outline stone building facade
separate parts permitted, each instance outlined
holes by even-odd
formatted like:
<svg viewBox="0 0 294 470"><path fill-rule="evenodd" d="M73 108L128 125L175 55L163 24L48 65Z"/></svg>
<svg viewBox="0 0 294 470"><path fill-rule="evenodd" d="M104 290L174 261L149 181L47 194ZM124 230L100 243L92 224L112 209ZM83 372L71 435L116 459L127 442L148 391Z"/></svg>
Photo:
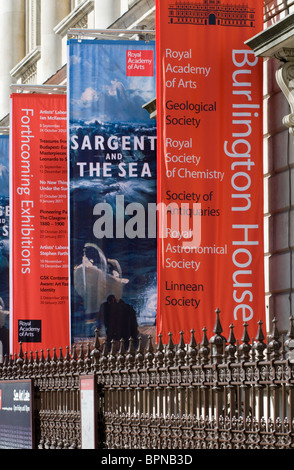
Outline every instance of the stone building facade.
<svg viewBox="0 0 294 470"><path fill-rule="evenodd" d="M287 321L294 313L294 260L293 256L294 238L294 195L293 166L294 162L293 131L291 119L291 71L293 63L291 57L294 44L294 0L264 0L264 30L254 37L247 40L247 45L252 48L256 55L264 58L264 75L263 79L264 97L264 204L265 246L265 296L268 324L268 329L274 316L278 319L281 331L287 331Z"/></svg>
<svg viewBox="0 0 294 470"><path fill-rule="evenodd" d="M294 121L294 0L264 0L264 30L253 38L248 37L247 45L259 56L264 58L264 182L265 270L266 292L259 295L264 295L267 313L267 328L271 329L271 320L278 317L280 330L287 330L289 323L289 316L294 314L294 151L293 145ZM0 77L0 132L6 132L9 127L9 97L12 86L22 88L34 86L66 87L67 38L69 30L77 28L100 33L104 37L118 39L118 30L155 30L155 0L0 0L0 54L1 58ZM206 21L212 25L218 21L243 21L244 25L252 19L244 1L243 10L232 11L234 1L222 0L201 0L181 1L171 0L171 16L179 20L177 9L181 12L182 21L194 21L193 12L193 5L203 6L202 17L196 21ZM223 15L236 14L230 18ZM230 5L231 11L225 11ZM153 108L153 115L157 114Z"/></svg>
<svg viewBox="0 0 294 470"><path fill-rule="evenodd" d="M155 0L30 0L0 0L0 51L1 55L0 80L0 126L9 125L9 97L12 84L25 85L42 85L47 84L66 85L67 44L68 30L73 29L103 30L108 29L134 30L139 29L154 29L155 19Z"/></svg>

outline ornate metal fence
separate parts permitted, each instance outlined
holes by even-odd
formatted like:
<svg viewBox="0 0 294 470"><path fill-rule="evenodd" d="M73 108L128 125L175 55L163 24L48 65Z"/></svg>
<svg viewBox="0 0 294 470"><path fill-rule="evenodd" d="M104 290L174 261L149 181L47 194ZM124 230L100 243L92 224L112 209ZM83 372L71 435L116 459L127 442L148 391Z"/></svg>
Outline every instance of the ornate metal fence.
<svg viewBox="0 0 294 470"><path fill-rule="evenodd" d="M62 349L57 356L56 350L27 355L23 353L21 344L18 356L7 358L0 366L0 380L32 379L37 393L36 426L37 446L42 449L81 448L79 378L81 374L95 374L98 386L98 428L100 447L111 449L145 449L244 448L249 449L294 448L294 325L292 317L287 335L280 335L274 319L271 337L265 339L261 322L257 326L257 333L254 340L249 338L246 323L240 343L235 340L233 325L231 326L228 339L224 338L218 311L213 335L209 340L205 327L201 334L201 343L197 343L195 331L191 331L188 345L184 340L184 335L181 331L179 344L175 345L170 334L168 344L164 345L159 334L157 346L152 343L151 336L145 348L140 338L138 348L134 349L132 339L126 352L122 340L118 352L113 346L108 352L106 344L100 345L98 335L93 346L81 346L78 353L74 346L71 352L67 349L64 356Z"/></svg>

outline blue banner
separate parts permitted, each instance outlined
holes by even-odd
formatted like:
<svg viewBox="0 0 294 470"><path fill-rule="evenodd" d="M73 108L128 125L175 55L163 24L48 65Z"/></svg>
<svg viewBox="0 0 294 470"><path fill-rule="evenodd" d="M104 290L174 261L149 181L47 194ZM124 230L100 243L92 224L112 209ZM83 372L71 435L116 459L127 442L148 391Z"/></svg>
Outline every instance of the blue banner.
<svg viewBox="0 0 294 470"><path fill-rule="evenodd" d="M8 335L9 325L9 137L6 135L0 135L0 360L3 355L9 353Z"/></svg>
<svg viewBox="0 0 294 470"><path fill-rule="evenodd" d="M69 171L70 187L70 228L71 320L73 341L93 336L96 327L109 343L124 337L127 346L129 336L136 337L139 332L155 324L157 300L156 178L156 122L147 110L148 104L156 97L155 56L155 46L154 42L130 41L70 40L68 66Z"/></svg>

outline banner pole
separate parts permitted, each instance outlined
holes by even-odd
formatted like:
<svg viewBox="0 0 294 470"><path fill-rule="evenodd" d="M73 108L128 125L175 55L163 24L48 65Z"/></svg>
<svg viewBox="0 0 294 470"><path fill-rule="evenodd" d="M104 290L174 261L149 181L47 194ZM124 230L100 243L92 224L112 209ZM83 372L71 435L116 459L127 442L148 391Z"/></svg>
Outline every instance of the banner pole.
<svg viewBox="0 0 294 470"><path fill-rule="evenodd" d="M98 34L108 33L115 34L142 34L140 33L149 34L155 34L155 30L133 29L134 30L124 29L126 30L120 29L90 29L80 28L82 29L76 28L70 28L67 33L69 35L75 34L78 35L78 34L83 35L90 36L90 35L94 36Z"/></svg>
<svg viewBox="0 0 294 470"><path fill-rule="evenodd" d="M68 30L67 35L72 36L98 38L106 39L106 37L115 38L120 35L131 35L131 40L135 35L146 36L146 41L149 41L149 35L155 35L155 30L147 30L141 29L131 30L125 29L127 30L119 29L83 29L73 28Z"/></svg>
<svg viewBox="0 0 294 470"><path fill-rule="evenodd" d="M38 92L47 93L55 93L53 94L62 93L66 93L67 89L67 85L40 85L18 84L11 84L10 87L12 92L19 92L26 91L30 93Z"/></svg>

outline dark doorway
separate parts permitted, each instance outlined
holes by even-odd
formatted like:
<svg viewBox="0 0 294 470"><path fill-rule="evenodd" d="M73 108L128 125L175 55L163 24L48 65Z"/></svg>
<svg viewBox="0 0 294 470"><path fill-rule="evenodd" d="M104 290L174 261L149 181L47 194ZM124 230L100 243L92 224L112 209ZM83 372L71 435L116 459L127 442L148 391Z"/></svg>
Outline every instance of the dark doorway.
<svg viewBox="0 0 294 470"><path fill-rule="evenodd" d="M209 17L209 25L216 25L216 16L214 14L210 14Z"/></svg>

